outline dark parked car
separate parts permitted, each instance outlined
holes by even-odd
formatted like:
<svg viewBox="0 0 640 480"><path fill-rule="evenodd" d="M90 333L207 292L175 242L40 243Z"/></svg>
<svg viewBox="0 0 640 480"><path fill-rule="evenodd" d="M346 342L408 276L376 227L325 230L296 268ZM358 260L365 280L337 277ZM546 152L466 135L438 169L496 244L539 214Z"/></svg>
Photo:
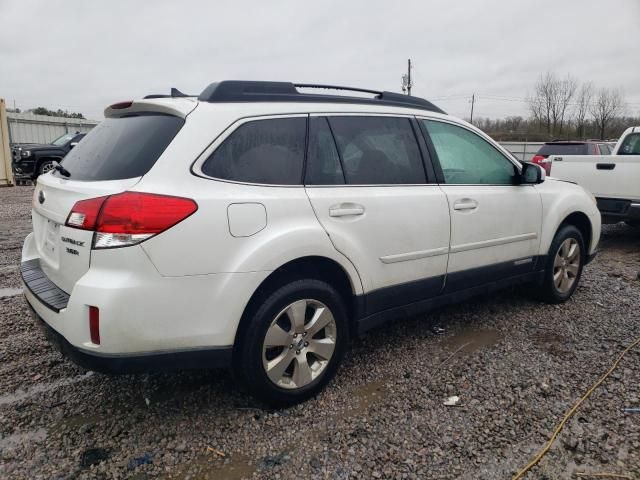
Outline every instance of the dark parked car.
<svg viewBox="0 0 640 480"><path fill-rule="evenodd" d="M551 167L551 163L547 161L548 157L552 155L611 155L612 149L608 143L604 141L596 141L592 140L580 141L556 141L544 143L534 156L531 161L545 168L547 175L550 175Z"/></svg>
<svg viewBox="0 0 640 480"><path fill-rule="evenodd" d="M46 173L54 168L56 162L61 160L86 134L77 132L64 134L53 141L49 144L14 144L12 147L12 166L14 175L16 179L35 179L41 174Z"/></svg>

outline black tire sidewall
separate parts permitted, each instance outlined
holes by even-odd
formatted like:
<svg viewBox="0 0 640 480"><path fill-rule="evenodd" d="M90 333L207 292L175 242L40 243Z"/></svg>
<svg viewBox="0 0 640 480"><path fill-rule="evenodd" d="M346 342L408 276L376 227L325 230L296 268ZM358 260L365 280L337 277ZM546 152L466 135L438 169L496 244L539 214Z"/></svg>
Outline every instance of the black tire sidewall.
<svg viewBox="0 0 640 480"><path fill-rule="evenodd" d="M275 290L256 310L245 325L245 330L242 334L239 347L234 355L234 370L245 388L256 398L272 406L282 407L301 402L317 394L335 376L349 339L348 319L342 298L335 289L323 281L312 279L303 279L294 281ZM273 319L288 305L300 299L312 299L322 302L332 311L336 324L336 345L333 356L322 374L311 383L301 388L291 390L278 387L268 377L262 362L262 351L265 335Z"/></svg>
<svg viewBox="0 0 640 480"><path fill-rule="evenodd" d="M550 247L545 270L543 289L544 299L551 303L562 303L569 299L575 291L580 281L587 253L583 236L579 229L572 225L564 225L558 231L552 242ZM580 247L580 264L576 280L571 289L565 293L558 292L553 279L554 261L560 247L563 242L569 238L574 238L578 243Z"/></svg>

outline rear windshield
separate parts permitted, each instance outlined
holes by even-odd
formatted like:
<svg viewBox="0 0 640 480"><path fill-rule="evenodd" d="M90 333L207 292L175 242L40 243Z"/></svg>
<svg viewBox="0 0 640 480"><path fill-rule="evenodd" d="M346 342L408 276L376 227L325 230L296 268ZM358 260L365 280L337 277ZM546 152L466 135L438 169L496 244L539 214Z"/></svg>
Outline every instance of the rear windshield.
<svg viewBox="0 0 640 480"><path fill-rule="evenodd" d="M538 152L538 155L550 156L551 155L587 155L588 151L587 144L581 144L554 143L550 144L544 144Z"/></svg>
<svg viewBox="0 0 640 480"><path fill-rule="evenodd" d="M138 177L147 173L184 124L184 119L168 115L144 113L117 118L107 118L86 135L82 141L65 156L61 163L70 174L71 180L96 181L117 180ZM57 170L53 175L62 176Z"/></svg>

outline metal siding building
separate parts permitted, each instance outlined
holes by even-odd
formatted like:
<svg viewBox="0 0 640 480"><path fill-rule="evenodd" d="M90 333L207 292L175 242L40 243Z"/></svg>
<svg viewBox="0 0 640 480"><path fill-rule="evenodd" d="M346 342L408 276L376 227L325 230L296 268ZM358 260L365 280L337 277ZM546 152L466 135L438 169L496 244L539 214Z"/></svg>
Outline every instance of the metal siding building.
<svg viewBox="0 0 640 480"><path fill-rule="evenodd" d="M19 113L7 112L7 118L9 126L9 135L11 143L48 143L66 133L87 132L97 125L98 121L83 119L38 115L34 115L29 113Z"/></svg>

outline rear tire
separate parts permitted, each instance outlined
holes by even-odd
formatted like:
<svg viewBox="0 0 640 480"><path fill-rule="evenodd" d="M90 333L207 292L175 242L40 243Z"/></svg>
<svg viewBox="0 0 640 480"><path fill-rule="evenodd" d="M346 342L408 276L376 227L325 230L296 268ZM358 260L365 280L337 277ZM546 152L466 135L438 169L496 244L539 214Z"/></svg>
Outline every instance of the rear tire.
<svg viewBox="0 0 640 480"><path fill-rule="evenodd" d="M546 262L542 287L540 291L540 296L543 301L554 304L563 303L571 297L578 285L586 258L586 250L584 240L580 231L574 225L563 225L558 231L551 244Z"/></svg>
<svg viewBox="0 0 640 480"><path fill-rule="evenodd" d="M236 378L252 396L274 407L285 407L307 400L321 391L334 376L341 362L348 340L349 333L346 310L340 294L329 284L315 279L301 279L282 286L269 295L253 312L243 328L233 359L233 368Z"/></svg>

